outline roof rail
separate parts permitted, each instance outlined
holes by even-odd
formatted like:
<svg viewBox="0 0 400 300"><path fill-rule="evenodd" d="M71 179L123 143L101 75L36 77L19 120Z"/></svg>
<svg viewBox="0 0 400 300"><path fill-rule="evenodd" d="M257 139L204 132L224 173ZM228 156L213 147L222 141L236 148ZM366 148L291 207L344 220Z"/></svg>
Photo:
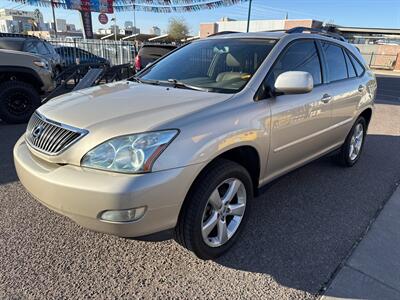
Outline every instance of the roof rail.
<svg viewBox="0 0 400 300"><path fill-rule="evenodd" d="M336 39L342 41L347 42L347 41L344 37L337 33L329 31L329 30L317 28L299 27L295 27L293 28L288 30L285 32L289 34L296 33L300 33L307 32L315 34L318 34Z"/></svg>
<svg viewBox="0 0 400 300"><path fill-rule="evenodd" d="M31 35L24 34L12 33L8 33L0 32L0 37L19 37L30 38L34 38L39 39L38 37Z"/></svg>
<svg viewBox="0 0 400 300"><path fill-rule="evenodd" d="M208 37L218 36L219 35L229 34L236 33L240 33L236 31L220 31L222 32L218 32L210 35Z"/></svg>

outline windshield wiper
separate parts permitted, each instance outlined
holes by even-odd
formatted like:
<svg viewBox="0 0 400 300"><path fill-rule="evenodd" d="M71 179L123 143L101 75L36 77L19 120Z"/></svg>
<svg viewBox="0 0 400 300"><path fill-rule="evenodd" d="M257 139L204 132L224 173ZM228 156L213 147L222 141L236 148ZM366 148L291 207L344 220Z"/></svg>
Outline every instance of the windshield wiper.
<svg viewBox="0 0 400 300"><path fill-rule="evenodd" d="M161 83L157 80L145 80L135 76L134 76L129 79L129 80L136 81L136 82L146 84L158 85Z"/></svg>
<svg viewBox="0 0 400 300"><path fill-rule="evenodd" d="M190 85L176 79L168 79L168 81L166 82L173 84L175 88L176 87L181 88L185 88L193 90L203 91L208 92L210 91L210 89L194 86Z"/></svg>

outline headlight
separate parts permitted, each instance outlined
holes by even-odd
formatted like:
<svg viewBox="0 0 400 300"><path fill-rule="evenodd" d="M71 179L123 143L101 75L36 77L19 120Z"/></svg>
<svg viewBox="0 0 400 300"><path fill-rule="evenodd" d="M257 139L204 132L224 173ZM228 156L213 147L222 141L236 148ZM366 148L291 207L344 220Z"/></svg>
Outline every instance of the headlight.
<svg viewBox="0 0 400 300"><path fill-rule="evenodd" d="M49 69L49 65L47 61L45 60L38 60L33 62L36 66L41 67L45 69Z"/></svg>
<svg viewBox="0 0 400 300"><path fill-rule="evenodd" d="M104 170L127 173L136 173L149 172L154 162L168 145L178 134L178 130L168 130L162 131L130 135L113 138L101 144L88 152L81 160L81 166Z"/></svg>

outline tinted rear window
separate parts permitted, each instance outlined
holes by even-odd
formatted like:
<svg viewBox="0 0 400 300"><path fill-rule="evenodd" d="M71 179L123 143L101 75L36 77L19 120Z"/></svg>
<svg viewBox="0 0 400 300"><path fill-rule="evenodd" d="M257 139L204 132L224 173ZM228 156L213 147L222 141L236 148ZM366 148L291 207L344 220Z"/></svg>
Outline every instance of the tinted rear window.
<svg viewBox="0 0 400 300"><path fill-rule="evenodd" d="M352 62L351 61L347 52L348 51L345 51L346 65L347 63L348 73L348 77L350 78L357 77L357 75Z"/></svg>
<svg viewBox="0 0 400 300"><path fill-rule="evenodd" d="M160 56L160 57L168 53L176 48L177 47L171 46L144 46L140 49L139 54L142 56L147 56L145 55L154 56Z"/></svg>
<svg viewBox="0 0 400 300"><path fill-rule="evenodd" d="M351 60L356 70L357 76L361 76L364 73L365 69L360 63L357 59L354 58L352 54L349 54Z"/></svg>
<svg viewBox="0 0 400 300"><path fill-rule="evenodd" d="M345 60L344 54L341 47L335 45L330 43L322 43L325 54L328 70L329 81L331 82L340 80L348 78L347 73L347 68Z"/></svg>

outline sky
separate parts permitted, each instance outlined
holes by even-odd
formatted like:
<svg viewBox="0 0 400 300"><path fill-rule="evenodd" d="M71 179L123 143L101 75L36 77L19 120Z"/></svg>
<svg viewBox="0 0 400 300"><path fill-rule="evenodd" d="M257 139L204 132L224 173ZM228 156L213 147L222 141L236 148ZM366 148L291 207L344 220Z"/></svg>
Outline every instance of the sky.
<svg viewBox="0 0 400 300"><path fill-rule="evenodd" d="M346 26L376 27L391 28L400 28L400 0L288 0L253 0L251 19L284 19L287 12L290 19L314 19ZM191 34L197 35L199 31L199 23L214 22L226 16L238 20L247 20L248 3L242 3L237 5L210 10L189 13L171 14L160 14L154 13L136 12L136 25L140 28L142 33L147 33L152 26L159 26L163 32L167 31L168 21L171 17L184 18L189 27ZM77 28L82 28L78 11L60 9L56 9L56 18L66 19L68 23L76 24ZM34 7L5 0L0 0L0 8L12 8L26 10L33 10L37 7ZM133 12L116 12L117 25L123 26L125 21L133 21ZM92 17L94 29L105 27L109 27L110 23L104 26L99 23L97 13L93 13ZM40 8L46 21L52 20L51 8Z"/></svg>

